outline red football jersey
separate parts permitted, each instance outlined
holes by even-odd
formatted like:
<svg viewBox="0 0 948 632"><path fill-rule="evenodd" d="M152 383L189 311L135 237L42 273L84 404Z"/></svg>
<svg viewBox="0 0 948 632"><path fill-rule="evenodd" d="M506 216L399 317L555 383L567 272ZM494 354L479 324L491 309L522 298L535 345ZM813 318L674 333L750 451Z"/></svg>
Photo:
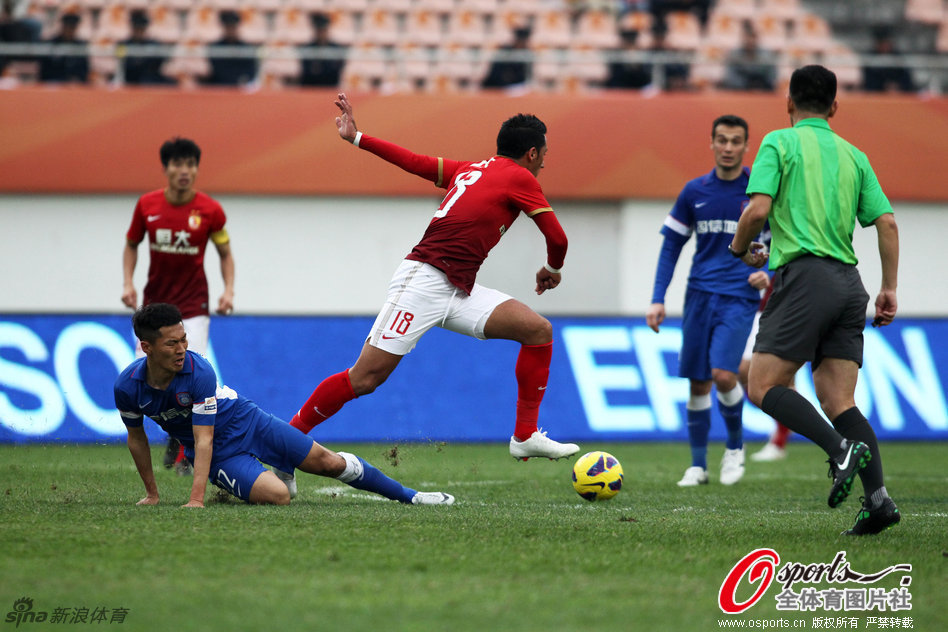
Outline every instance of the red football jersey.
<svg viewBox="0 0 948 632"><path fill-rule="evenodd" d="M209 314L208 286L204 268L204 257L209 238L224 228L226 217L220 204L209 196L200 192L188 203L174 206L166 200L163 189L159 189L139 197L126 238L130 244L140 244L147 232L150 251L148 278L143 295L143 304L162 302L176 304L184 318Z"/></svg>
<svg viewBox="0 0 948 632"><path fill-rule="evenodd" d="M534 175L510 158L498 156L478 162L462 162L415 154L393 144L362 134L359 146L415 174L430 180L448 191L421 240L408 255L407 259L425 262L442 270L453 284L469 294L473 287L477 272L491 250L522 212L532 216L552 209ZM561 253L550 253L561 260L565 250Z"/></svg>

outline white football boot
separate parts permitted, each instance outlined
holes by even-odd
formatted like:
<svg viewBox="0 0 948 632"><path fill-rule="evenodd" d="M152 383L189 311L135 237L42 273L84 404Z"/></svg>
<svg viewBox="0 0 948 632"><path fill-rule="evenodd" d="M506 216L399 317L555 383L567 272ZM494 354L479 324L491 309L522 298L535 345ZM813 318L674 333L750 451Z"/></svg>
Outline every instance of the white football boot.
<svg viewBox="0 0 948 632"><path fill-rule="evenodd" d="M726 449L722 458L720 474L720 482L724 485L732 485L739 481L744 475L744 450L743 447L739 449Z"/></svg>
<svg viewBox="0 0 948 632"><path fill-rule="evenodd" d="M537 430L527 439L521 442L512 436L510 440L509 449L511 455L516 459L525 461L531 457L544 457L554 460L575 455L579 450L579 446L572 443L560 443L547 437L547 433Z"/></svg>
<svg viewBox="0 0 948 632"><path fill-rule="evenodd" d="M768 442L759 451L752 454L751 459L757 462L772 462L786 458L786 450L777 446L774 443Z"/></svg>
<svg viewBox="0 0 948 632"><path fill-rule="evenodd" d="M698 466L691 466L686 470L682 479L676 484L680 487L689 487L708 484L709 480L707 470Z"/></svg>
<svg viewBox="0 0 948 632"><path fill-rule="evenodd" d="M291 499L294 499L297 495L298 490L295 478L295 473L286 473L276 468L272 468L273 473L286 485Z"/></svg>
<svg viewBox="0 0 948 632"><path fill-rule="evenodd" d="M454 496L443 492L417 492L412 498L412 504L417 505L452 505L455 500Z"/></svg>

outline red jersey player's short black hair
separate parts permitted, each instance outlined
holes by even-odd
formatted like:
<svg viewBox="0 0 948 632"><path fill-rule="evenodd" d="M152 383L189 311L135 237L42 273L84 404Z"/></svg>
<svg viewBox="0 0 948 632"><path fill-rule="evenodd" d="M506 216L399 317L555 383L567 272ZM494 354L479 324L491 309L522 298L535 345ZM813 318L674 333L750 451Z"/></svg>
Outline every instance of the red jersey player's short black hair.
<svg viewBox="0 0 948 632"><path fill-rule="evenodd" d="M164 142L160 149L160 158L163 166L166 168L171 160L180 159L194 158L197 164L200 164L201 151L200 147L192 140L186 138L176 137Z"/></svg>
<svg viewBox="0 0 948 632"><path fill-rule="evenodd" d="M160 337L160 328L168 326L172 326L182 322L182 314L176 306L165 303L152 303L138 308L133 316L133 328L137 338L142 341L153 342Z"/></svg>
<svg viewBox="0 0 948 632"><path fill-rule="evenodd" d="M799 110L820 114L824 114L829 112L836 98L837 90L837 77L832 71L820 65L808 65L795 70L792 74L789 86L790 98Z"/></svg>
<svg viewBox="0 0 948 632"><path fill-rule="evenodd" d="M519 159L532 148L540 149L546 145L545 135L547 131L546 125L534 115L521 113L506 120L502 125L497 137L497 154L503 156L515 159Z"/></svg>

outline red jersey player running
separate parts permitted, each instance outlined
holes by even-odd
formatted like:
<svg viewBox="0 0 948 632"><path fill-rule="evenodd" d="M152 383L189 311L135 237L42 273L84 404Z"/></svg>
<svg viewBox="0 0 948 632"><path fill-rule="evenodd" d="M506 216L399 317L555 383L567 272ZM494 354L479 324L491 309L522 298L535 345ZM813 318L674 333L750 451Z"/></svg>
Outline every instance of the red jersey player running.
<svg viewBox="0 0 948 632"><path fill-rule="evenodd" d="M353 367L324 379L290 423L305 433L338 411L346 402L377 389L427 330L435 326L480 339L508 339L522 344L514 372L518 385L515 429L508 448L514 458L544 457L557 459L575 454L580 448L576 444L555 442L538 429L538 410L547 384L552 350L552 324L524 304L499 291L475 283L476 274L491 249L522 211L532 218L546 239L547 261L536 274L536 294L558 287L568 241L537 180L547 152L545 124L533 115L518 114L503 123L497 138L497 156L477 162L463 162L416 154L394 144L363 134L356 127L350 102L345 94L339 94L335 104L342 113L335 121L341 138L447 190L423 237L397 269L389 285L388 296Z"/></svg>

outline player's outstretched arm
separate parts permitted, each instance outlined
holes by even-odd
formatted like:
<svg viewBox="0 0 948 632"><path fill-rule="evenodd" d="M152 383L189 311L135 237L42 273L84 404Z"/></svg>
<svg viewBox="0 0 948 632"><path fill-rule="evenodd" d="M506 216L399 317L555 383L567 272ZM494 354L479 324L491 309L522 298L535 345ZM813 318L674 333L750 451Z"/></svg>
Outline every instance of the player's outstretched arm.
<svg viewBox="0 0 948 632"><path fill-rule="evenodd" d="M128 427L127 445L146 490L146 496L135 504L140 505L156 505L159 501L158 489L152 466L150 449L148 440L143 427Z"/></svg>

